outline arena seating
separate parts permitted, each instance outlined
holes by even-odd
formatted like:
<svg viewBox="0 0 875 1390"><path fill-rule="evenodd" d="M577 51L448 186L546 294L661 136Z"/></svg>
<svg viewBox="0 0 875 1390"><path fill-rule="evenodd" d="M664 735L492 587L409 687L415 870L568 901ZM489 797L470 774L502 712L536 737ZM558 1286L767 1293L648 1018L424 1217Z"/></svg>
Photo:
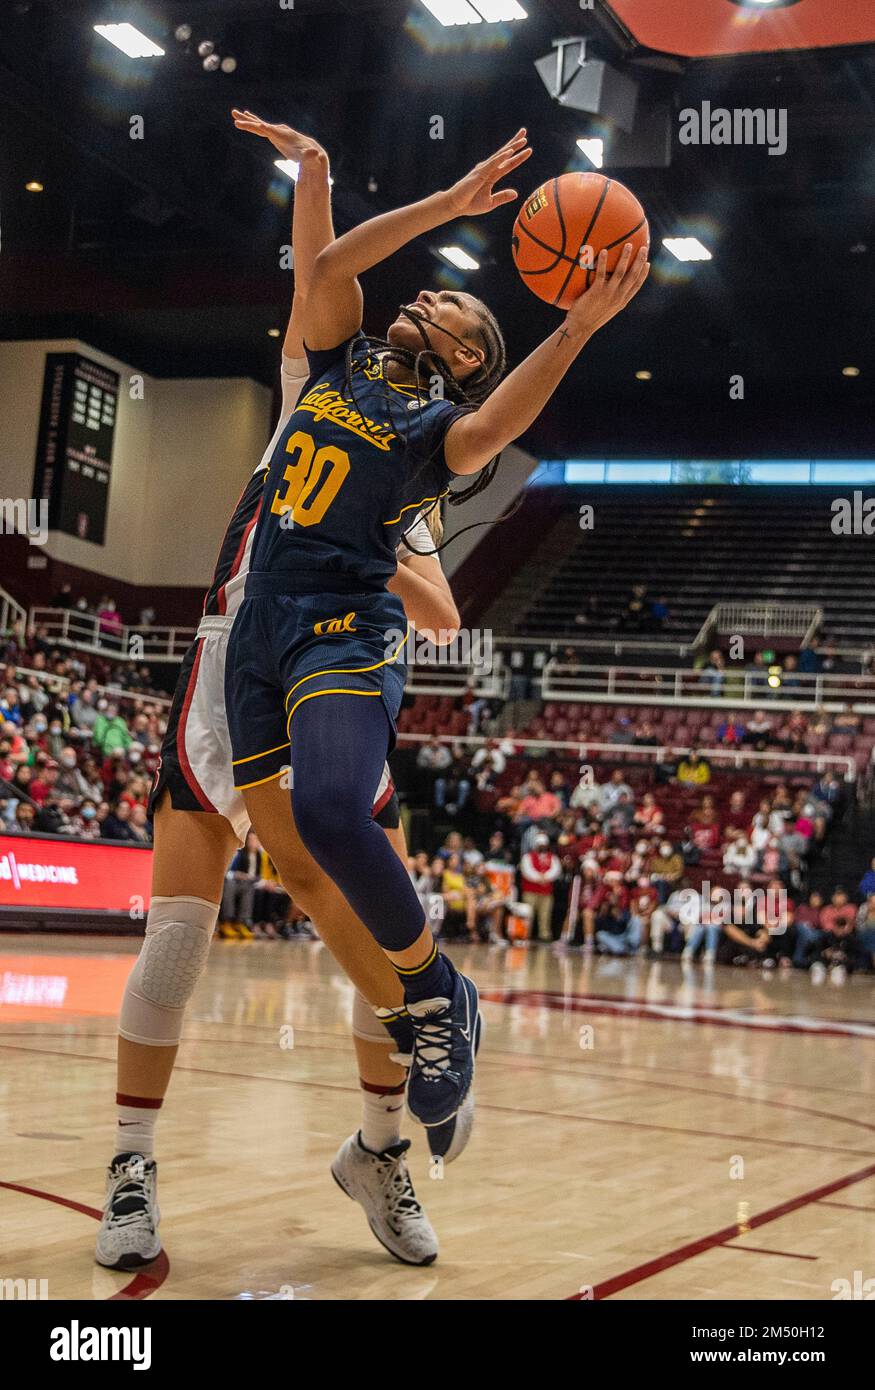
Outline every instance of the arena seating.
<svg viewBox="0 0 875 1390"><path fill-rule="evenodd" d="M673 639L691 641L714 604L722 602L814 603L828 612L830 637L837 645L858 648L875 640L875 614L868 596L875 581L875 551L866 535L834 535L830 505L836 495L832 488L636 487L576 485L532 490L534 494L549 492L552 510L542 496L525 503L517 519L525 523L527 508L537 505L539 522L549 519L550 530L518 568L513 581L488 608L480 620L495 631L532 636L582 634L574 619L590 594L598 594L601 616L586 632L613 631L634 583L645 583L651 597L666 596L671 616L668 628ZM580 507L587 503L595 509L593 530L580 529Z"/></svg>

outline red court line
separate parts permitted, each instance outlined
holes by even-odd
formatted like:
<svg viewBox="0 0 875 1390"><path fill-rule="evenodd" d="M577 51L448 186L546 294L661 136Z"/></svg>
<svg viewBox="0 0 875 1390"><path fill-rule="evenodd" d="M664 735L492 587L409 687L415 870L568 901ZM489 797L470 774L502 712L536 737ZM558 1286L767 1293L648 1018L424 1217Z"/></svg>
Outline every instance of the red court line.
<svg viewBox="0 0 875 1390"><path fill-rule="evenodd" d="M606 1003L601 996L563 994L558 992L521 990L480 990L480 1000L510 1005L519 1004L563 1012L605 1015L621 1019L641 1019L653 1022L697 1025L741 1029L766 1035L781 1033L812 1037L833 1036L852 1038L864 1042L872 1041L873 1037L855 1031L855 1025L832 1020L826 1022L818 1020L810 1026L803 1026L788 1015L785 1022L756 1023L755 1018L774 1020L785 1016L763 1012L747 1017L714 1017L725 1005L678 1006L669 1002L658 1004L626 1000L619 996L613 997Z"/></svg>
<svg viewBox="0 0 875 1390"><path fill-rule="evenodd" d="M601 1300L718 1247L724 1246L739 1236L738 1223L695 1240L611 1278L593 1288L592 1300ZM809 1191L748 1218L745 1224L750 1229L755 1229L820 1200L824 1197L875 1175L875 1163ZM566 1301L587 1301L582 1291L569 1296Z"/></svg>
<svg viewBox="0 0 875 1390"><path fill-rule="evenodd" d="M741 1251L744 1253L756 1253L766 1255L771 1255L788 1258L793 1258L801 1260L816 1261L819 1257L816 1256L750 1246L742 1246L729 1243L723 1248Z"/></svg>
<svg viewBox="0 0 875 1390"><path fill-rule="evenodd" d="M110 1297L109 1301L122 1301L141 1300L146 1298L163 1284L168 1276L170 1267L168 1258L163 1247L158 1256L146 1269L136 1272L127 1285ZM0 1181L0 1187L61 1205L100 1221L103 1214L100 1210L61 1196L19 1184Z"/></svg>

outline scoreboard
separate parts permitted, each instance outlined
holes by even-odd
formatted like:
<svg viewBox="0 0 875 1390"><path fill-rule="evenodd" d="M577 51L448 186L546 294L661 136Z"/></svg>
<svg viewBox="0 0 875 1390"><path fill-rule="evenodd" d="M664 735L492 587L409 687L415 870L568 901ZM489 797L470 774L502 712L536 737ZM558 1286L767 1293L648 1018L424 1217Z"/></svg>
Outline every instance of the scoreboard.
<svg viewBox="0 0 875 1390"><path fill-rule="evenodd" d="M48 503L48 527L102 545L104 541L120 377L117 373L76 353L48 353L46 360L34 480L34 498Z"/></svg>

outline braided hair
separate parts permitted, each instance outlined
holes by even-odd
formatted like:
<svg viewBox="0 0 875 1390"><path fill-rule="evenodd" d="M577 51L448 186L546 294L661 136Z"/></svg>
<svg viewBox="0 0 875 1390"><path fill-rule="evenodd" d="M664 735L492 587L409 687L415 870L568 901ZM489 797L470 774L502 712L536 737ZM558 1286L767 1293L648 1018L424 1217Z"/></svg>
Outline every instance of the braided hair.
<svg viewBox="0 0 875 1390"><path fill-rule="evenodd" d="M406 306L401 306L401 313L414 323L423 338L424 347L418 351L393 345L387 339L369 336L350 340L346 348L345 387L351 400L361 410L355 387L356 349L367 348L364 372L373 380L381 380L387 417L404 440L406 451L411 452L409 413L400 407L395 394L385 382L385 364L395 361L413 375L421 415L423 396L436 375L441 380L443 398L473 410L489 396L503 377L507 363L504 340L495 316L482 301L473 300L471 306L484 349L483 356L472 373L462 382L456 379L447 360L431 345L417 313ZM449 494L449 505L460 505L485 490L494 479L500 459L498 454L478 474L472 483ZM443 528L440 516L441 499L436 499L430 508L422 514L434 539L434 549L420 551L405 543L414 554L429 555L438 553L450 542L442 539ZM418 460L423 471L441 447L440 442L431 453ZM440 330L461 345L468 345L444 327ZM458 531L456 535L489 523L479 522Z"/></svg>

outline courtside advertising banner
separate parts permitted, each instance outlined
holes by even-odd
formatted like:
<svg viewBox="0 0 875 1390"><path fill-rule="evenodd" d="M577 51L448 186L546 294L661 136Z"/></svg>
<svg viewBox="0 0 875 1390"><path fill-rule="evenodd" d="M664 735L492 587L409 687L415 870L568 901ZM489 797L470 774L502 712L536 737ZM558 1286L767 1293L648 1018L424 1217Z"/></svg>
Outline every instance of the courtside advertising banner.
<svg viewBox="0 0 875 1390"><path fill-rule="evenodd" d="M152 855L149 850L105 843L91 843L33 836L0 836L0 908L50 909L129 914L133 907L144 914L149 907Z"/></svg>

